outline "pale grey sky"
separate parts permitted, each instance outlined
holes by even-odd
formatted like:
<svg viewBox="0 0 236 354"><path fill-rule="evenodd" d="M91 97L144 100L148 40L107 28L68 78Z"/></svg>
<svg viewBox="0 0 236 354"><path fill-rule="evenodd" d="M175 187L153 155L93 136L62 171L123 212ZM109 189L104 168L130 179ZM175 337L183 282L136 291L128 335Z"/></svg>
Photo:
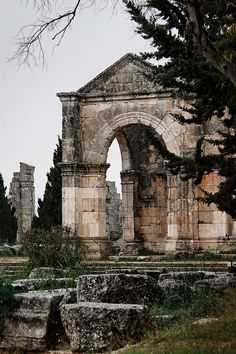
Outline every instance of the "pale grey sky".
<svg viewBox="0 0 236 354"><path fill-rule="evenodd" d="M41 14L35 12L31 6L25 6L26 1L20 0L8 0L1 3L0 26L0 41L1 45L0 54L1 59L0 80L1 89L0 138L0 171L3 176L5 184L8 188L14 170L19 171L19 161L35 165L35 177L36 199L43 196L46 179L46 174L52 164L52 157L57 141L57 136L61 134L61 104L56 96L56 92L77 90L86 83L125 54L129 52L137 53L148 50L148 43L134 33L134 25L126 14L121 9L114 15L109 7L97 12L93 9L84 10L68 31L61 45L55 49L52 56L52 44L48 39L45 44L45 52L47 63L47 69L42 71L42 66L32 67L32 71L25 69L19 69L14 63L6 61L16 49L14 37L22 26L34 22ZM109 154L109 159L112 164L113 170L120 170L120 159L116 146ZM115 177L108 172L108 179L113 181ZM73 3L73 0L63 1L67 6Z"/></svg>

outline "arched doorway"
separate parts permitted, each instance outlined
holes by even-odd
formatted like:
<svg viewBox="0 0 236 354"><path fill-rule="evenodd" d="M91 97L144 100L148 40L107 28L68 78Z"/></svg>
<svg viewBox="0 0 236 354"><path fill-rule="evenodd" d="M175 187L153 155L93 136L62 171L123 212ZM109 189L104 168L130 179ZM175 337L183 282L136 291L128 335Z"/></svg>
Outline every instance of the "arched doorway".
<svg viewBox="0 0 236 354"><path fill-rule="evenodd" d="M155 132L153 128L147 128L142 124L130 124L118 129L114 133L117 138L120 148L122 160L121 183L122 187L122 208L123 214L122 221L122 252L126 254L136 254L143 249L158 253L163 253L165 248L165 242L167 235L167 174L164 160L158 148L155 144L152 136ZM156 135L162 145L164 144L160 136Z"/></svg>

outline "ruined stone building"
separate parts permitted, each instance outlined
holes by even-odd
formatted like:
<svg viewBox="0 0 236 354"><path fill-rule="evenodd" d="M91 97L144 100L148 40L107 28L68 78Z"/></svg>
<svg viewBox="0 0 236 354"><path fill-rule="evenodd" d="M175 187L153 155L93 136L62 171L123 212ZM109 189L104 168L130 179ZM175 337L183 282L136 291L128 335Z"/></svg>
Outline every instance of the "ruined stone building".
<svg viewBox="0 0 236 354"><path fill-rule="evenodd" d="M15 207L18 227L17 232L17 242L19 242L21 234L29 229L30 229L32 221L35 211L35 198L34 177L34 173L35 167L21 162L20 165L20 172L14 172L9 191L9 198L13 206Z"/></svg>
<svg viewBox="0 0 236 354"><path fill-rule="evenodd" d="M143 248L157 252L170 252L180 249L207 249L218 250L226 245L225 236L233 237L235 225L231 217L220 211L213 205L207 206L197 199L203 194L202 189L212 192L217 190L220 179L216 172L205 176L200 186L195 186L192 180L182 181L179 176L171 175L166 166L166 162L160 154L160 146L164 146L170 151L179 156L189 156L194 152L197 139L202 136L209 137L218 129L214 121L206 123L204 127L196 125L180 125L172 115L176 113L187 114L181 109L193 100L190 96L181 101L173 91L154 85L147 74L152 74L152 67L135 55L127 54L79 90L74 92L59 93L58 96L62 104L62 113L63 117L62 130L63 157L62 166L63 224L73 228L87 249L87 257L98 258L107 253L108 238L106 218L106 172L109 167L107 163L107 154L110 145L115 137L119 144L122 162L121 180L122 188L122 251L127 254L132 254ZM205 141L204 149L207 154L212 152L212 145ZM154 138L159 141L159 146L154 142ZM147 133L151 128L152 134Z"/></svg>

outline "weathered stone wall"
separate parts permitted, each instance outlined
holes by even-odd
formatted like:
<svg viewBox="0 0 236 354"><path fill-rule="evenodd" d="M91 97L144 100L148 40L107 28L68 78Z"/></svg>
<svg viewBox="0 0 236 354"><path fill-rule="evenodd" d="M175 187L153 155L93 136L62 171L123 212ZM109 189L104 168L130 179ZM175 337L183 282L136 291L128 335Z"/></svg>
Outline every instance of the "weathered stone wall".
<svg viewBox="0 0 236 354"><path fill-rule="evenodd" d="M160 154L157 147L153 143L152 139L143 125L134 125L124 129L130 149L132 164L132 169L137 172L136 186L134 190L134 212L135 234L137 239L141 240L144 248L154 252L161 253L165 252L165 239L167 232L167 173L164 161Z"/></svg>
<svg viewBox="0 0 236 354"><path fill-rule="evenodd" d="M34 177L34 173L35 167L26 164L21 162L20 165L20 172L14 172L12 181L11 182L9 192L9 197L12 203L16 210L16 214L18 226L17 233L17 241L20 242L20 236L31 227L32 220L35 212L35 198Z"/></svg>

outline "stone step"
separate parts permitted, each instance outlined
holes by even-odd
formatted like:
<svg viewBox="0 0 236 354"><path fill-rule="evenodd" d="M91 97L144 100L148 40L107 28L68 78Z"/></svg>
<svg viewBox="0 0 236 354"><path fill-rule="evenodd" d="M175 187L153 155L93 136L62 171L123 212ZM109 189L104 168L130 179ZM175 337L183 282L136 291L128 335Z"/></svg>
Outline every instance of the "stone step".
<svg viewBox="0 0 236 354"><path fill-rule="evenodd" d="M104 262L100 261L95 262L87 261L86 263L87 273L93 273L97 274L101 273L112 272L116 273L119 272L143 272L158 271L164 269L168 272L172 271L203 271L224 272L228 272L228 262L193 262L160 262L147 262L149 261L142 262L132 261L128 262L118 261L112 261Z"/></svg>
<svg viewBox="0 0 236 354"><path fill-rule="evenodd" d="M28 263L28 258L26 257L0 257L0 273L2 273L5 277L9 278L13 278L15 277L24 270Z"/></svg>

